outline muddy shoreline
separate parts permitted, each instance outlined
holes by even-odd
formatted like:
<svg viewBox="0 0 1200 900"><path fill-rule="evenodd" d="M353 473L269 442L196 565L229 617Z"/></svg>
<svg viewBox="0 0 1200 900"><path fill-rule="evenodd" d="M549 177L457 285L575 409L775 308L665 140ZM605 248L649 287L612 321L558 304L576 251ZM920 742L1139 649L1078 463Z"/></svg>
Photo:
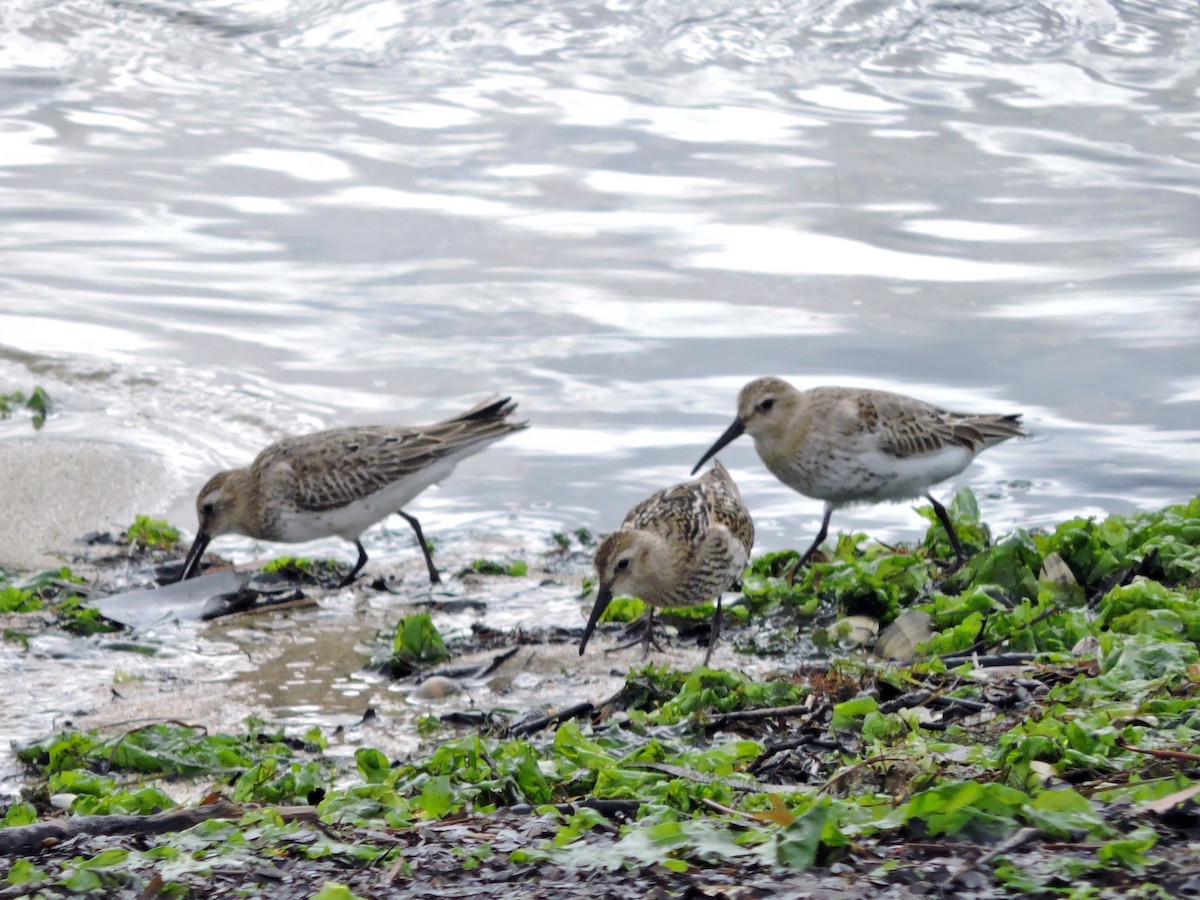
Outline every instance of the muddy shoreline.
<svg viewBox="0 0 1200 900"><path fill-rule="evenodd" d="M87 888L111 896L234 896L404 897L420 895L549 896L583 888L607 896L768 896L781 890L816 896L1053 896L1084 883L1099 896L1145 896L1149 886L1184 897L1200 879L1187 848L1198 814L1187 789L1200 771L1187 749L1200 669L1200 503L1101 522L1075 520L1038 535L990 537L967 502L956 504L956 524L977 553L965 571L947 578L932 560L945 553L944 535L932 527L924 545L897 553L857 536L843 536L794 589L777 577L789 554L758 557L728 618L710 670L698 668L707 634L703 615L671 621L665 650L642 665L638 647L608 654L624 626L608 624L580 659L588 548L549 540L515 567L507 553L493 567L447 556L448 586L430 592L419 558L341 591L310 582L285 604L127 634L67 635L51 610L8 615L5 627L26 634L25 656L86 673L72 706L39 722L41 743L25 754L0 845L40 823L85 823L99 809L113 834L63 833L8 857L10 895ZM919 661L885 662L845 642L851 630L827 628L835 618L891 620L920 608L934 627ZM425 614L445 638L451 659L396 680L367 667L388 653L390 635L405 616ZM145 584L175 551L134 549L97 540L72 562L93 592L108 583ZM205 801L236 804L212 821L152 834L138 824L118 826L122 812L203 811ZM216 741L242 748L232 769L185 760Z"/></svg>

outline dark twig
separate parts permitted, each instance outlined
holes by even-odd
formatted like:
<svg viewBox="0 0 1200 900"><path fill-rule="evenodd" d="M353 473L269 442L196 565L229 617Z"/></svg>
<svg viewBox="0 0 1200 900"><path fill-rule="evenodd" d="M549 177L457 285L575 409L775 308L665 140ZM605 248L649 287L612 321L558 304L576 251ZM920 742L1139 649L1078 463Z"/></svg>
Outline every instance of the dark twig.
<svg viewBox="0 0 1200 900"><path fill-rule="evenodd" d="M1116 746L1125 750L1152 756L1162 759L1166 759L1179 760L1193 762L1200 762L1200 754L1191 753L1182 751L1157 749L1146 749L1133 746L1121 741L1117 741Z"/></svg>
<svg viewBox="0 0 1200 900"><path fill-rule="evenodd" d="M502 652L495 657L490 664L480 670L475 676L479 678L485 677L493 672L520 650L520 644L510 649Z"/></svg>
<svg viewBox="0 0 1200 900"><path fill-rule="evenodd" d="M132 834L149 835L186 830L205 820L216 818L239 819L244 813L243 808L224 799L214 803L190 808L178 809L147 816L123 815L94 815L45 820L31 825L10 827L0 831L0 855L31 853L44 846L48 846L82 835L123 835Z"/></svg>
<svg viewBox="0 0 1200 900"><path fill-rule="evenodd" d="M420 673L418 683L422 682L432 677L436 676L454 679L469 678L481 678L490 674L520 650L520 644L500 653L492 659L490 663L482 666L476 664L451 666L431 671Z"/></svg>
<svg viewBox="0 0 1200 900"><path fill-rule="evenodd" d="M514 725L509 730L509 735L514 737L525 736L538 732L551 725L555 724L592 713L595 708L591 702L585 701L575 705L535 719Z"/></svg>
<svg viewBox="0 0 1200 900"><path fill-rule="evenodd" d="M814 730L814 735L786 740L768 746L759 757L747 767L747 772L752 775L757 774L767 767L766 763L773 757L781 753L804 747L836 752L845 752L845 748L841 742L820 737Z"/></svg>
<svg viewBox="0 0 1200 900"><path fill-rule="evenodd" d="M952 707L956 706L969 710L979 712L990 708L994 705L987 702L970 699L945 696L934 696L929 698L928 705L938 707Z"/></svg>
<svg viewBox="0 0 1200 900"><path fill-rule="evenodd" d="M884 714L889 714L897 711L922 705L929 701L933 694L932 690L917 690L909 692L884 703L879 704L879 713Z"/></svg>
<svg viewBox="0 0 1200 900"><path fill-rule="evenodd" d="M756 775L762 770L770 759L780 753L791 751L810 744L813 740L809 737L801 737L781 741L767 746L760 754L746 769L749 774Z"/></svg>
<svg viewBox="0 0 1200 900"><path fill-rule="evenodd" d="M811 720L824 711L826 704L821 702L815 706L801 704L778 707L734 711L722 714L707 724L706 729L717 729L731 722L743 722L774 718L785 718L803 716Z"/></svg>

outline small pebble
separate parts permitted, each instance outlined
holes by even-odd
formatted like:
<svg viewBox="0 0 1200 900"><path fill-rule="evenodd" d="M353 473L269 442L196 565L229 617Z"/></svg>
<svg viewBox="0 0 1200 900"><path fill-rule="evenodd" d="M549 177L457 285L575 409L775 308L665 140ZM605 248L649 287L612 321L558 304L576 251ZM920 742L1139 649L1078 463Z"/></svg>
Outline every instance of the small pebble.
<svg viewBox="0 0 1200 900"><path fill-rule="evenodd" d="M879 636L876 642L875 653L881 659L912 659L917 646L931 638L933 634L931 617L926 612L915 610L907 610L890 623Z"/></svg>
<svg viewBox="0 0 1200 900"><path fill-rule="evenodd" d="M426 700L440 700L460 693L463 689L458 682L448 677L434 675L424 680L413 692L414 697Z"/></svg>
<svg viewBox="0 0 1200 900"><path fill-rule="evenodd" d="M845 617L835 622L826 629L826 634L829 641L844 650L858 649L869 646L874 643L879 630L879 623L873 618L858 615Z"/></svg>

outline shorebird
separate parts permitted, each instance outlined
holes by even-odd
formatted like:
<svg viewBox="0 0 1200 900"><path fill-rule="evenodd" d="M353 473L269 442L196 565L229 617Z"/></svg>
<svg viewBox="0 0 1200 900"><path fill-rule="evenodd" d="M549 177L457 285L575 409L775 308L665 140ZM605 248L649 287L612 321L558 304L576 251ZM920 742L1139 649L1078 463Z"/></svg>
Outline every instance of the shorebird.
<svg viewBox="0 0 1200 900"><path fill-rule="evenodd" d="M600 617L615 596L635 596L647 603L647 622L643 642L643 659L649 653L655 608L689 606L716 601L716 612L704 662L707 666L721 626L721 594L735 584L749 560L754 534L753 522L728 471L718 460L704 476L657 492L630 510L619 530L606 536L595 551L594 562L599 581L598 594L578 649L581 656Z"/></svg>
<svg viewBox="0 0 1200 900"><path fill-rule="evenodd" d="M823 518L816 540L786 573L789 585L825 539L833 510L852 503L900 500L925 495L947 533L960 566L967 557L945 509L927 490L932 486L963 471L979 452L1012 437L1025 436L1018 414L956 414L907 396L878 390L824 386L801 392L783 379L768 377L749 381L738 394L736 419L701 459L693 471L743 433L749 433L764 464L780 481L802 494L825 501Z"/></svg>
<svg viewBox="0 0 1200 900"><path fill-rule="evenodd" d="M364 426L340 428L281 440L264 448L249 466L217 473L200 491L196 501L199 529L184 562L180 582L196 573L207 544L220 534L235 533L270 541L294 543L335 535L355 543L358 559L340 586L349 585L368 559L359 535L367 528L395 511L411 525L422 550L432 585L441 582L418 520L401 509L426 488L446 478L460 460L529 424L508 419L517 406L508 397L483 403L454 418L422 427Z"/></svg>

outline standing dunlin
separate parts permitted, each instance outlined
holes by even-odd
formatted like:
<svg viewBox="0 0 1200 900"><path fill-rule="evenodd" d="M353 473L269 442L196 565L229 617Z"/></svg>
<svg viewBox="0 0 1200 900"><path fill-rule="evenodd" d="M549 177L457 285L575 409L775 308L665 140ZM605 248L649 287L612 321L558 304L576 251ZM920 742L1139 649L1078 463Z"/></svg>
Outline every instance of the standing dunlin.
<svg viewBox="0 0 1200 900"><path fill-rule="evenodd" d="M884 391L838 387L820 387L802 392L780 378L768 377L753 380L739 391L736 420L702 457L695 469L746 431L753 437L758 454L770 471L786 485L805 495L825 501L823 520L816 540L788 572L788 584L825 539L833 510L852 503L900 500L924 495L931 503L954 548L957 566L966 561L965 553L944 507L928 493L929 487L963 471L980 451L1014 436L1025 436L1017 415L951 413L914 398Z"/></svg>
<svg viewBox="0 0 1200 900"><path fill-rule="evenodd" d="M640 597L648 605L646 629L643 641L643 659L649 652L655 608L689 606L716 601L716 613L704 662L707 666L721 626L721 594L735 583L748 562L754 536L753 523L736 486L725 467L719 461L700 478L659 491L633 508L619 530L605 537L596 550L594 562L599 579L598 595L578 650L581 656L599 619L615 595Z"/></svg>
<svg viewBox="0 0 1200 900"><path fill-rule="evenodd" d="M340 586L349 585L368 559L359 537L366 528L395 512L411 524L425 558L432 584L441 583L418 520L401 509L426 488L448 477L458 462L528 424L508 419L517 406L505 398L486 402L454 418L423 427L366 426L341 428L282 440L266 447L248 467L219 472L201 490L197 499L199 530L187 555L180 581L196 573L207 545L215 537L230 532L270 541L294 543L335 535L354 543L359 553L355 566Z"/></svg>

